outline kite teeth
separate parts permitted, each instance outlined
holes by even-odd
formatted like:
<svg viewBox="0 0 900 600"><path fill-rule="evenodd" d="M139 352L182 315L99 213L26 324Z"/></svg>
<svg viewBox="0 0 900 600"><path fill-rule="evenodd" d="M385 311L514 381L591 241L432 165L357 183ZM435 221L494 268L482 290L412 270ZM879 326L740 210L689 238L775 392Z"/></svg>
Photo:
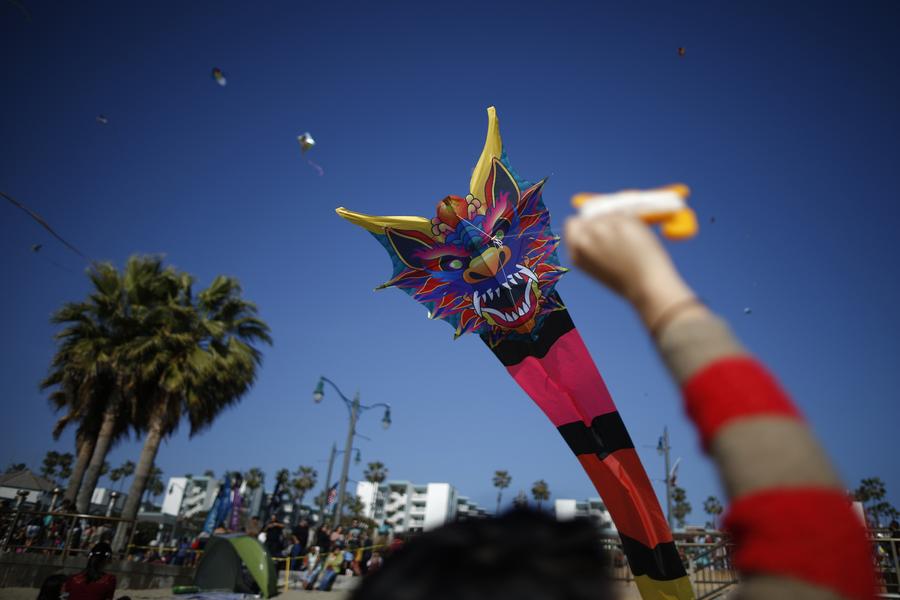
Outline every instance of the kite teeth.
<svg viewBox="0 0 900 600"><path fill-rule="evenodd" d="M511 287L508 282L504 282L502 285L503 288L504 286L507 290L511 290Z"/></svg>
<svg viewBox="0 0 900 600"><path fill-rule="evenodd" d="M481 310L479 294L476 290L473 293L473 304L475 312L480 316L482 316L482 310Z"/></svg>
<svg viewBox="0 0 900 600"><path fill-rule="evenodd" d="M489 300L493 300L494 292L492 289L488 289L487 292L487 293Z"/></svg>
<svg viewBox="0 0 900 600"><path fill-rule="evenodd" d="M536 274L529 268L522 265L517 264L516 266L519 270L519 272L523 274L530 279L536 283L538 282L538 278Z"/></svg>

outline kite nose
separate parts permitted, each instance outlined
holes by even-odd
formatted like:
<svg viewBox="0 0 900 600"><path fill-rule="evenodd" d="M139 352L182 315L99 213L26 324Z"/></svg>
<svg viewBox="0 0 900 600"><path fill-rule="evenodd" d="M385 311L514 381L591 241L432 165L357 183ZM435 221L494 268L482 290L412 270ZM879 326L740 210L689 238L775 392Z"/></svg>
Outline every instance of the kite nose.
<svg viewBox="0 0 900 600"><path fill-rule="evenodd" d="M485 250L482 254L474 258L470 261L469 266L463 273L463 277L465 281L471 284L476 284L490 277L494 277L509 261L512 252L505 246L498 247L492 246Z"/></svg>

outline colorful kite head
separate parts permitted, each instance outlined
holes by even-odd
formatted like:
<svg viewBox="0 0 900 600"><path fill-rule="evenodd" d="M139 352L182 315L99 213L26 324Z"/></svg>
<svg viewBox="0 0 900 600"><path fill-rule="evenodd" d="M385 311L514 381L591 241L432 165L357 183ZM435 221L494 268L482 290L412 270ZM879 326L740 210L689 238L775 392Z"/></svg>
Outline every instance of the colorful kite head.
<svg viewBox="0 0 900 600"><path fill-rule="evenodd" d="M223 71L217 67L212 70L212 77L220 86L225 87L227 84L227 80L224 75Z"/></svg>
<svg viewBox="0 0 900 600"><path fill-rule="evenodd" d="M428 308L430 318L446 320L456 329L456 336L469 332L482 334L495 343L511 335L535 335L547 313L563 308L552 291L566 269L560 266L556 252L559 240L550 229L549 215L541 196L544 180L532 185L518 178L510 167L502 146L495 109L488 108L489 126L484 149L472 175L467 197L448 196L438 203L435 217L382 217L365 215L338 208L339 215L371 232L387 250L394 264L393 277L379 288L398 287Z"/></svg>

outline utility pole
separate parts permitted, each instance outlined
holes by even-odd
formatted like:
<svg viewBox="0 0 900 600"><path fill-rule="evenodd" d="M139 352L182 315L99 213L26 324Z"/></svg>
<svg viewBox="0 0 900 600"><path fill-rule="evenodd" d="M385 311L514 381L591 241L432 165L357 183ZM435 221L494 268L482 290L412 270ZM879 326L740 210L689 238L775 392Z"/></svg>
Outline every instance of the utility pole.
<svg viewBox="0 0 900 600"><path fill-rule="evenodd" d="M324 494L321 505L321 511L322 521L324 521L327 504L328 493L331 486L331 480L333 469L334 460L337 453L336 447L336 443L333 442L330 455L325 483Z"/></svg>
<svg viewBox="0 0 900 600"><path fill-rule="evenodd" d="M347 437L345 445L342 468L338 492L338 500L333 519L332 527L335 528L339 525L345 498L345 491L349 470L350 460L355 432L355 428L359 413L360 406L359 393L357 392L354 396L353 400L350 406L350 419Z"/></svg>

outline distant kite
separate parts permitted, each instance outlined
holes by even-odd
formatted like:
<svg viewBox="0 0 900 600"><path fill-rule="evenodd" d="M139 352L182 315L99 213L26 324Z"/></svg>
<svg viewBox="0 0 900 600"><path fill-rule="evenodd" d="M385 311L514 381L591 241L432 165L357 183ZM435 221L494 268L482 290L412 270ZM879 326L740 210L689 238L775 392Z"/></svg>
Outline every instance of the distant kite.
<svg viewBox="0 0 900 600"><path fill-rule="evenodd" d="M227 81L222 70L217 67L212 70L212 77L220 86L224 87L227 85Z"/></svg>
<svg viewBox="0 0 900 600"><path fill-rule="evenodd" d="M305 154L315 146L316 142L309 132L303 134L298 136L297 139L301 149L302 154ZM324 175L324 171L321 166L310 159L307 159L307 163L313 168L315 169L320 176Z"/></svg>
<svg viewBox="0 0 900 600"><path fill-rule="evenodd" d="M685 48L683 47L679 47L678 50L678 55L682 57L685 56L686 52Z"/></svg>
<svg viewBox="0 0 900 600"><path fill-rule="evenodd" d="M42 244L33 244L31 247L32 252L36 253L40 251L43 246Z"/></svg>
<svg viewBox="0 0 900 600"><path fill-rule="evenodd" d="M101 114L96 117L97 124L98 123L104 125L108 124L109 121L107 117Z"/></svg>
<svg viewBox="0 0 900 600"><path fill-rule="evenodd" d="M8 200L14 206L23 211L50 233L64 245L79 256L86 260L90 261L91 259L59 235L42 217L25 206L7 194L0 191L0 196Z"/></svg>

